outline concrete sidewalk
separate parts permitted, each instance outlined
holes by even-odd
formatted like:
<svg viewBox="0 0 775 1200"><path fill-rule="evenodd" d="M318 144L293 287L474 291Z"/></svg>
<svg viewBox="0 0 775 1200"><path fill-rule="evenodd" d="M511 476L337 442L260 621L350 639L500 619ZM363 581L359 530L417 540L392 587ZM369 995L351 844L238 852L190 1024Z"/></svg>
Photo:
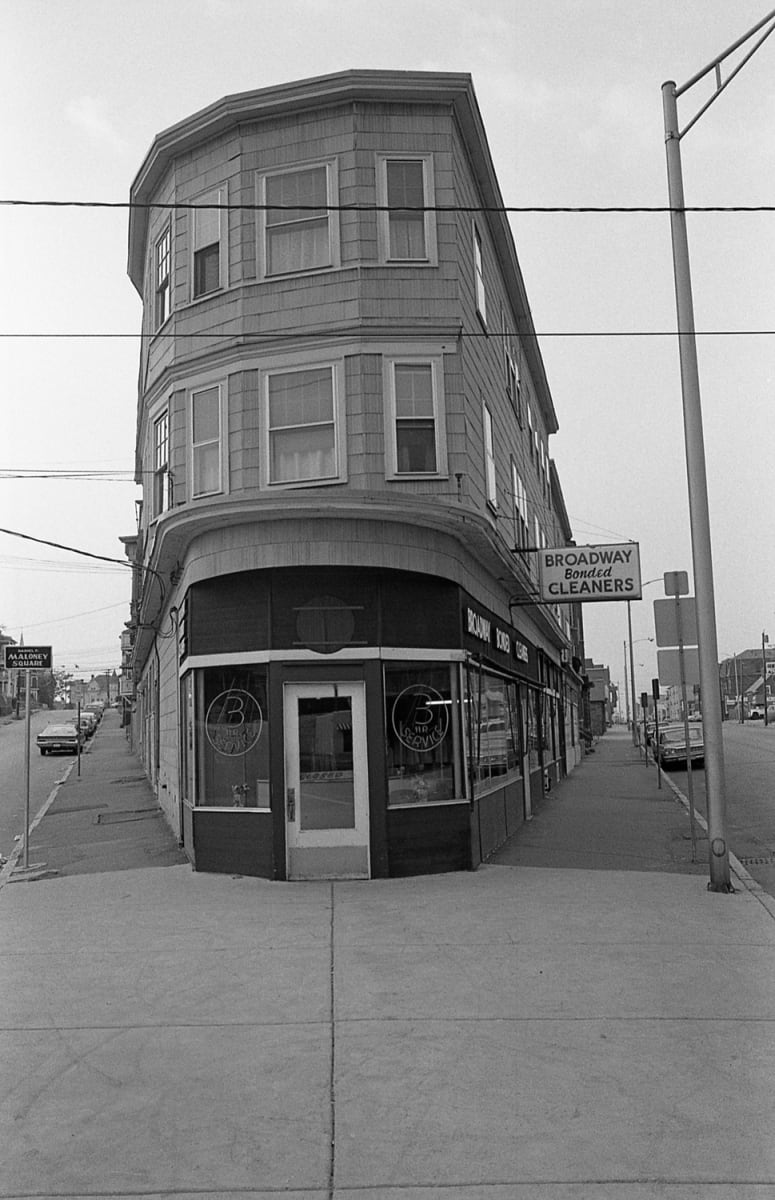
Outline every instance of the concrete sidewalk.
<svg viewBox="0 0 775 1200"><path fill-rule="evenodd" d="M289 884L193 873L187 865L100 871L3 887L0 893L1 1017L0 1197L146 1197L336 1200L704 1200L708 1197L760 1200L775 1195L775 920L759 896L742 885L733 896L707 892L707 869L687 862L686 816L677 800L651 794L657 776L633 758L627 739L610 735L546 800L512 844L479 872L385 881ZM53 806L36 831L44 841L53 819Z"/></svg>

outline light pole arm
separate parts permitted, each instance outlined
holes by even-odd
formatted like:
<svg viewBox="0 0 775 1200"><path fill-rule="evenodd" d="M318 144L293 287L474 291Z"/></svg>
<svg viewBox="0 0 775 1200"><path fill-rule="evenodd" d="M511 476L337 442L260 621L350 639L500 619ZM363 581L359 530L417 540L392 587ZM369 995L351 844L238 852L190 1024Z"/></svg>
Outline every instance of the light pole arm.
<svg viewBox="0 0 775 1200"><path fill-rule="evenodd" d="M775 9L764 17L752 28L683 85L675 89L676 99L688 91L711 71L716 72L716 90L679 134L679 138L684 136L723 91L775 28ZM762 36L735 67L722 84L719 65L731 54L769 22L773 22Z"/></svg>

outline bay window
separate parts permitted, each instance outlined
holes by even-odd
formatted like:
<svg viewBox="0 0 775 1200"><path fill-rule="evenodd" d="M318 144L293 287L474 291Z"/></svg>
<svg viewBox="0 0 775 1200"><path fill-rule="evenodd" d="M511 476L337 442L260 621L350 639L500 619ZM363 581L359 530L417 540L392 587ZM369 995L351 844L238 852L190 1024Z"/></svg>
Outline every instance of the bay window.
<svg viewBox="0 0 775 1200"><path fill-rule="evenodd" d="M386 261L435 263L437 258L435 227L433 172L433 163L430 155L407 157L379 156L377 164L377 202L380 210L378 223L381 260Z"/></svg>
<svg viewBox="0 0 775 1200"><path fill-rule="evenodd" d="M164 323L170 314L171 308L171 230L169 224L155 244L154 255L154 329L158 330Z"/></svg>
<svg viewBox="0 0 775 1200"><path fill-rule="evenodd" d="M169 415L166 409L153 421L153 474L152 517L155 518L168 508L170 504L169 440Z"/></svg>
<svg viewBox="0 0 775 1200"><path fill-rule="evenodd" d="M475 284L475 298L477 311L483 323L486 324L486 296L484 280L483 253L482 236L474 223L473 230L473 249Z"/></svg>
<svg viewBox="0 0 775 1200"><path fill-rule="evenodd" d="M337 370L331 364L298 370L268 372L265 378L266 445L266 481L270 484L290 484L311 481L335 481L343 477L343 452L341 444L340 387Z"/></svg>
<svg viewBox="0 0 775 1200"><path fill-rule="evenodd" d="M192 244L192 298L197 298L217 290L222 286L226 259L225 248L222 244L226 221L220 206L225 205L225 188L218 188L198 198L192 212L193 229Z"/></svg>
<svg viewBox="0 0 775 1200"><path fill-rule="evenodd" d="M486 403L483 407L483 424L485 459L486 498L488 502L493 508L497 506L497 494L492 415Z"/></svg>
<svg viewBox="0 0 775 1200"><path fill-rule="evenodd" d="M385 364L385 393L387 472L389 477L430 475L438 476L446 473L446 462L441 359L386 359Z"/></svg>
<svg viewBox="0 0 775 1200"><path fill-rule="evenodd" d="M217 384L191 393L192 473L192 493L194 497L213 494L222 490L222 441L221 386Z"/></svg>
<svg viewBox="0 0 775 1200"><path fill-rule="evenodd" d="M260 224L262 241L260 257L265 277L310 271L338 265L338 220L332 206L336 204L336 183L333 163L323 163L264 174L259 180L259 200L263 214Z"/></svg>

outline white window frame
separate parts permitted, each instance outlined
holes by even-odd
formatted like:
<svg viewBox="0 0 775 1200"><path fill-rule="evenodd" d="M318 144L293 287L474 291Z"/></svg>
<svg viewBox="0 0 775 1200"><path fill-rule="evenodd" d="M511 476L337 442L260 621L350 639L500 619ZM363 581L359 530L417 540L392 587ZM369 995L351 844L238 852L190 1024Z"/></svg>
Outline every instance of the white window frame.
<svg viewBox="0 0 775 1200"><path fill-rule="evenodd" d="M524 482L518 470L516 462L512 457L511 461L513 510L515 530L515 548L523 549L528 546L529 538L528 511L527 493Z"/></svg>
<svg viewBox="0 0 775 1200"><path fill-rule="evenodd" d="M150 417L150 455L151 501L150 507L151 519L155 520L171 507L170 439L170 417L169 408L166 404ZM164 427L164 437L160 440L157 432L163 423ZM166 453L160 457L162 447Z"/></svg>
<svg viewBox="0 0 775 1200"><path fill-rule="evenodd" d="M483 262L484 254L482 237L476 222L472 222L473 265L474 269L475 299L477 312L482 322L486 326L487 322L486 307L486 292L484 278L484 267Z"/></svg>
<svg viewBox="0 0 775 1200"><path fill-rule="evenodd" d="M299 277L337 269L340 265L340 242L338 165L336 157L299 163L281 165L257 174L256 179L257 204L259 208L257 224L257 259L259 278L265 281ZM274 177L315 170L324 169L326 173L326 188L328 247L328 261L312 267L286 271L270 272L268 268L267 237L267 181Z"/></svg>
<svg viewBox="0 0 775 1200"><path fill-rule="evenodd" d="M436 226L436 215L432 210L435 202L434 167L432 154L392 153L379 153L376 158L376 173L378 216L377 226L379 260L384 263L393 263L402 265L435 266L438 262ZM388 166L394 162L421 163L423 175L423 203L425 210L423 215L424 255L415 257L407 257L390 254L390 220L391 214L388 210Z"/></svg>
<svg viewBox="0 0 775 1200"><path fill-rule="evenodd" d="M291 363L287 360L265 368L260 373L262 459L261 464L261 486L266 489L281 490L316 487L347 482L346 455L346 422L344 365L343 360L309 360L305 359ZM306 370L330 369L332 381L335 471L332 475L292 480L271 480L271 432L269 424L269 393L270 379L279 375L300 374Z"/></svg>
<svg viewBox="0 0 775 1200"><path fill-rule="evenodd" d="M221 494L226 491L226 448L228 440L227 415L226 405L227 389L225 382L220 381L200 382L189 389L188 400L189 428L189 475L191 500ZM218 437L196 444L194 440L194 398L207 391L217 391L218 425ZM218 443L218 483L215 488L198 490L196 482L196 467L197 451L206 446Z"/></svg>
<svg viewBox="0 0 775 1200"><path fill-rule="evenodd" d="M153 259L153 326L154 332L158 331L165 323L171 314L172 308L172 231L171 222L168 222L154 242ZM166 274L161 275L160 271L162 264L166 258ZM162 250L162 246L166 241L166 249Z"/></svg>
<svg viewBox="0 0 775 1200"><path fill-rule="evenodd" d="M383 380L386 478L392 480L445 478L448 474L444 390L443 360L441 355L396 355L383 356ZM397 420L395 377L395 367L404 365L430 367L432 389L436 468L433 472L409 472L399 470L398 459Z"/></svg>
<svg viewBox="0 0 775 1200"><path fill-rule="evenodd" d="M487 403L483 402L482 406L483 426L483 441L485 461L485 487L487 503L492 509L497 509L498 505L497 494L497 481L494 446L493 420L492 413Z"/></svg>
<svg viewBox="0 0 775 1200"><path fill-rule="evenodd" d="M196 292L196 255L198 251L217 244L211 241L201 247L197 247L197 232L198 216L196 207L192 207L190 222L190 297L192 302L206 300L224 289L228 284L228 212L223 206L215 212L218 223L218 234L217 243L219 250L218 275L217 287L201 292ZM212 205L225 206L228 202L227 188L225 184L199 195L191 201L194 206Z"/></svg>

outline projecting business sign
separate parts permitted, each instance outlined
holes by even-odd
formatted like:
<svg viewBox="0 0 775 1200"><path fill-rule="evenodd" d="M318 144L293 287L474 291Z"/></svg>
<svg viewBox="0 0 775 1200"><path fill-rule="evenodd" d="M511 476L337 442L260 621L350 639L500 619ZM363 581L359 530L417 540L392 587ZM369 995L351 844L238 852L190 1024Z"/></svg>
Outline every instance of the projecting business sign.
<svg viewBox="0 0 775 1200"><path fill-rule="evenodd" d="M628 543L619 545L568 546L538 550L541 601L547 603L570 603L600 601L633 600L641 598L641 578L638 543Z"/></svg>
<svg viewBox="0 0 775 1200"><path fill-rule="evenodd" d="M52 646L13 646L5 644L5 669L51 670L52 665Z"/></svg>

